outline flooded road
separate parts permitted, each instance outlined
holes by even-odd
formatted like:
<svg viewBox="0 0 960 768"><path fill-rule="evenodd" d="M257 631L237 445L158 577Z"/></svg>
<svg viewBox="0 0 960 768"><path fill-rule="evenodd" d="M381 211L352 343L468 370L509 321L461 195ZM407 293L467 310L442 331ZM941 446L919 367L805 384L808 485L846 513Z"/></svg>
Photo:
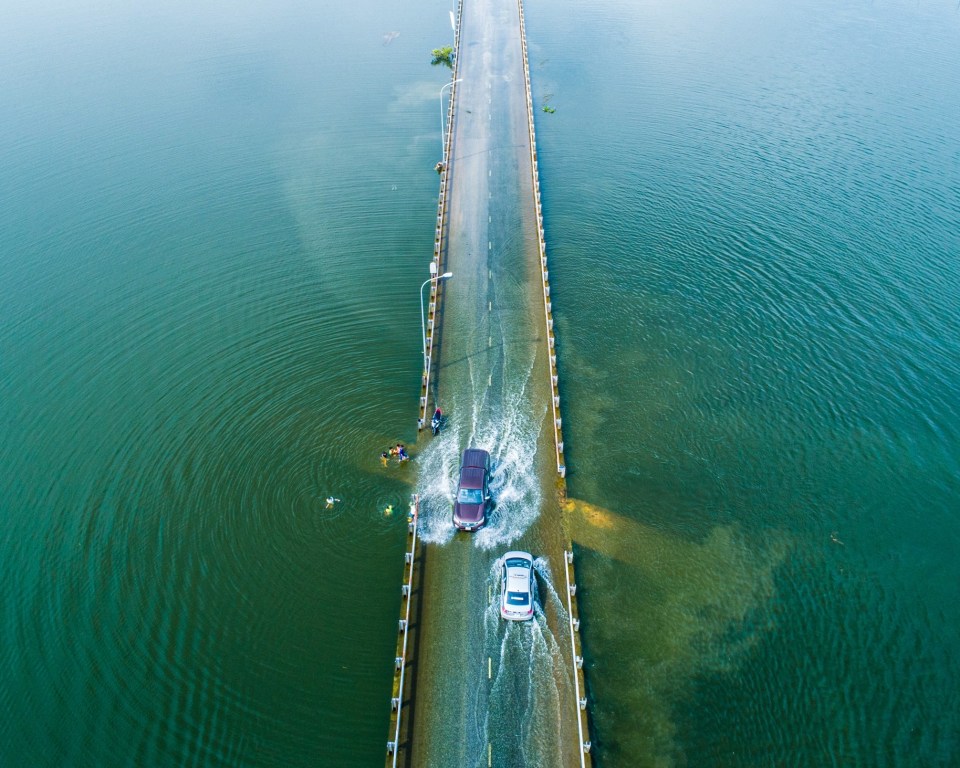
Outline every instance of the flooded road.
<svg viewBox="0 0 960 768"><path fill-rule="evenodd" d="M549 391L528 125L519 8L514 0L481 0L463 5L453 146L450 160L449 230L444 268L454 274L446 283L434 390L430 393L447 415L447 427L437 438L423 437L418 457L424 551L423 614L412 753L415 765L512 766L557 766L576 756L573 683L557 627L566 617L550 573L560 573L564 537L557 498L552 435L548 418ZM450 514L462 449L475 446L491 452L493 509L484 528L472 534L454 532ZM537 607L534 621L515 625L499 618L499 558L510 549L528 550L537 560Z"/></svg>

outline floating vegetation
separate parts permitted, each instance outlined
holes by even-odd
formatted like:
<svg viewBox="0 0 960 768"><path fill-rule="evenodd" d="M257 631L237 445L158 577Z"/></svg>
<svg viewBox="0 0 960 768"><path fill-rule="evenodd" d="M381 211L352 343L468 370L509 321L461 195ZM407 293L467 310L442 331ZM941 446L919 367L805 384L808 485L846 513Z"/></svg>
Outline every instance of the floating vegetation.
<svg viewBox="0 0 960 768"><path fill-rule="evenodd" d="M556 112L556 109L551 106L545 104L545 105L542 106L542 111L546 113L552 114Z"/></svg>
<svg viewBox="0 0 960 768"><path fill-rule="evenodd" d="M453 67L453 46L446 46L441 48L432 49L432 59L431 63L433 66L444 65L452 69Z"/></svg>

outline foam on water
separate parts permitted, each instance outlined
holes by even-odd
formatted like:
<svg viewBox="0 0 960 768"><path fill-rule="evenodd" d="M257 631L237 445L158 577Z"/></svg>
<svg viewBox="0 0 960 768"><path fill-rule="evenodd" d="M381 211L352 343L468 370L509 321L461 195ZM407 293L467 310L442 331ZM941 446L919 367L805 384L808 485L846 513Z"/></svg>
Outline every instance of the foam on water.
<svg viewBox="0 0 960 768"><path fill-rule="evenodd" d="M547 622L542 597L546 597L549 604L559 606L559 597L550 579L549 566L539 557L533 566L540 579L535 579L534 620L525 622L502 621L499 614L501 586L499 559L491 565L488 580L492 597L484 613L483 624L485 656L492 660L493 678L479 737L481 743L491 743L494 764L500 766L553 766L561 763L559 736L562 731L560 714L562 702L570 699L569 674L560 647Z"/></svg>
<svg viewBox="0 0 960 768"><path fill-rule="evenodd" d="M530 459L536 452L541 435L545 406L539 413L540 418L534 418L526 398L526 385L533 367L531 362L524 376L517 378L517 383L505 391L500 406L493 408L487 405L489 391L473 401L468 415L461 419L456 412L449 415L445 429L419 454L420 532L424 542L438 544L448 543L455 533L451 517L459 470L459 458L464 447L478 447L490 451L492 464L491 487L494 504L484 528L472 535L473 544L484 550L506 545L522 536L539 515L542 496L538 477Z"/></svg>
<svg viewBox="0 0 960 768"><path fill-rule="evenodd" d="M420 497L419 524L420 537L425 543L444 544L451 540L455 532L451 517L452 506L456 487L459 455L458 448L459 444L458 427L450 423L417 457L419 468L417 488Z"/></svg>
<svg viewBox="0 0 960 768"><path fill-rule="evenodd" d="M558 626L567 623L568 615L565 604L555 587L549 563L545 558L536 557L533 564L534 570L540 578L537 582L538 589L546 592L546 600L541 596L538 601L538 607L548 605L556 611L558 618Z"/></svg>

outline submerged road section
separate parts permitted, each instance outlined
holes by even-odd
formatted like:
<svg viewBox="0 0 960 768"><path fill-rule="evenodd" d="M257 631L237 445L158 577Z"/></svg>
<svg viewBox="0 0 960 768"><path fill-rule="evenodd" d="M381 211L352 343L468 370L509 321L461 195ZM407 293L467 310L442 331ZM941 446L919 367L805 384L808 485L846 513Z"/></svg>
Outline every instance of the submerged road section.
<svg viewBox="0 0 960 768"><path fill-rule="evenodd" d="M429 330L436 362L424 392L446 412L446 428L434 438L425 429L419 443L418 528L422 543L417 590L417 651L410 670L409 720L401 746L404 765L427 766L551 767L588 765L578 704L582 680L575 672L576 645L571 642L571 621L561 500L563 475L551 316L545 305L546 276L535 177L521 10L518 0L463 0L458 19L455 102L442 203L445 225L439 271L454 274L444 285L444 307ZM485 527L474 533L456 533L450 518L461 453L467 446L489 450L493 463L491 487L494 503ZM506 622L499 617L500 559L509 550L525 550L535 557L537 598L532 622Z"/></svg>

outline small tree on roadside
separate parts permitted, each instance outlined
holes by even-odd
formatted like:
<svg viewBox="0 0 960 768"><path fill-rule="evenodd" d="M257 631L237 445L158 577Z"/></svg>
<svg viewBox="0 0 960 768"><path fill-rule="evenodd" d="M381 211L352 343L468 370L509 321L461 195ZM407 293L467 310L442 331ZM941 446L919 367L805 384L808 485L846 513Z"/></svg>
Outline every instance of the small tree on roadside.
<svg viewBox="0 0 960 768"><path fill-rule="evenodd" d="M432 54L432 59L431 63L433 66L444 65L452 69L453 63L453 46L445 46L445 47L433 49Z"/></svg>

